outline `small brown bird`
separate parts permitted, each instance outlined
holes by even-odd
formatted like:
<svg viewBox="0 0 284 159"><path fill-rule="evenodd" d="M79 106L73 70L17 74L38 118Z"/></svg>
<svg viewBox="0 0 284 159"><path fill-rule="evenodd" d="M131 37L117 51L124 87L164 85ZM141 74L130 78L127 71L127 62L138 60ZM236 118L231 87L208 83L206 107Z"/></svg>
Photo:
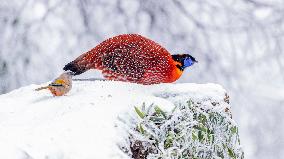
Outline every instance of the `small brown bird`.
<svg viewBox="0 0 284 159"><path fill-rule="evenodd" d="M60 96L64 95L70 91L72 87L72 76L75 74L71 72L66 72L62 74L51 83L48 86L42 87L35 89L35 91L39 91L45 89L49 89L51 93L55 96Z"/></svg>

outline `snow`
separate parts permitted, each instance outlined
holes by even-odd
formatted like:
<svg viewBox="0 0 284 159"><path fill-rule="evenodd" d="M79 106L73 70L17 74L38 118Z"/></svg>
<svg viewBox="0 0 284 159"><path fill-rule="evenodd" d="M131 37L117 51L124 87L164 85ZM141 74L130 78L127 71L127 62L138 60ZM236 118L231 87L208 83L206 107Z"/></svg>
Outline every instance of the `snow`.
<svg viewBox="0 0 284 159"><path fill-rule="evenodd" d="M173 109L175 102L184 102L189 99L197 101L205 101L209 98L214 101L223 101L226 92L220 85L212 84L199 84L189 83L177 84L141 85L122 82L108 81L74 81L73 88L67 95L60 97L54 97L47 91L36 92L34 89L47 84L37 85L32 85L21 88L0 96L0 158L11 159L87 159L102 158L100 159L121 158L130 158L118 148L118 142L122 141L121 137L125 135L124 132L118 130L118 118L122 118L127 114L134 112L134 106L141 106L144 101L147 104L155 103L165 110L169 111Z"/></svg>
<svg viewBox="0 0 284 159"><path fill-rule="evenodd" d="M38 84L52 79L60 73L65 64L109 37L125 33L138 33L156 41L173 54L182 53L189 53L195 56L199 62L193 69L186 70L178 82L195 82L204 83L209 82L220 83L230 93L233 116L240 126L240 134L245 152L246 158L253 159L284 158L284 148L284 81L283 71L284 61L284 40L283 36L284 30L284 0L250 0L230 1L226 0L216 1L151 1L135 0L131 1L109 0L104 1L98 0L77 1L43 0L24 1L18 0L1 0L0 7L0 93L6 93L16 88L34 83ZM101 74L92 74L85 76L98 78Z"/></svg>

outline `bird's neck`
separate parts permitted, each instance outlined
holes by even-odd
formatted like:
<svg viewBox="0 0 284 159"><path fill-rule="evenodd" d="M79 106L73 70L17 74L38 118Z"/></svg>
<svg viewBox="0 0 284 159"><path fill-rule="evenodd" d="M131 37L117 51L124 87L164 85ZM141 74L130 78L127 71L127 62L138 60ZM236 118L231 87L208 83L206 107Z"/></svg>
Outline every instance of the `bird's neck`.
<svg viewBox="0 0 284 159"><path fill-rule="evenodd" d="M179 79L182 74L184 69L182 69L182 67L180 63L176 61L173 60L173 64L172 67L173 67L169 81L172 82L173 82Z"/></svg>
<svg viewBox="0 0 284 159"><path fill-rule="evenodd" d="M172 58L176 67L181 71L184 71L185 67L184 66L184 62L183 64L184 58L180 55L172 55Z"/></svg>

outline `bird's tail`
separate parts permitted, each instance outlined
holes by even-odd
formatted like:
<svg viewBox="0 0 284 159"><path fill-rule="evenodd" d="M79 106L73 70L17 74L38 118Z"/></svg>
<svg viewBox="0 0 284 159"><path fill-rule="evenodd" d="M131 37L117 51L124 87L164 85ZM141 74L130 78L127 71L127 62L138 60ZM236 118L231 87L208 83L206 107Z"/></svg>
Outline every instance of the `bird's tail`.
<svg viewBox="0 0 284 159"><path fill-rule="evenodd" d="M102 68L102 59L103 53L98 51L97 48L97 46L89 51L83 54L78 57L73 61L67 64L63 69L66 71L71 71L75 74L73 75L78 75L83 73L90 69L97 69L101 70Z"/></svg>
<svg viewBox="0 0 284 159"><path fill-rule="evenodd" d="M91 59L89 52L86 53L80 56L73 61L68 63L68 64L64 66L63 70L68 71L68 70L73 72L75 74L73 75L77 75L81 74L90 69L89 67L91 66L90 61L91 63L90 59Z"/></svg>
<svg viewBox="0 0 284 159"><path fill-rule="evenodd" d="M42 87L35 89L35 91L39 91L45 89L47 89L51 86L46 86Z"/></svg>
<svg viewBox="0 0 284 159"><path fill-rule="evenodd" d="M87 70L85 66L81 65L79 65L74 61L71 62L64 66L63 70L68 71L68 70L73 72L75 74L73 75L78 75L83 73Z"/></svg>

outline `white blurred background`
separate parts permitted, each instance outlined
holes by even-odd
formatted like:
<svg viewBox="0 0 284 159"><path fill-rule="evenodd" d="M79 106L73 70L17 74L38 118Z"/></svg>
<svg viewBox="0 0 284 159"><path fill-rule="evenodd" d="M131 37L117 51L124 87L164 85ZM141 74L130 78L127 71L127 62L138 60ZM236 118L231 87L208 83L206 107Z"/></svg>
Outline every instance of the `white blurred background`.
<svg viewBox="0 0 284 159"><path fill-rule="evenodd" d="M207 0L78 0L65 1L61 0L0 0L0 93L5 93L22 86L34 83L38 84L51 80L61 73L64 65L76 57L92 48L105 39L119 34L130 33L138 33L156 41L169 50L172 54L181 53L190 53L200 62L187 70L178 82L186 82L205 83L212 82L221 84L228 92L231 98L231 103L233 111L233 117L240 126L241 142L244 148L246 159L279 159L284 157L284 113L284 73L284 0L221 0L217 1ZM88 74L95 78L98 73Z"/></svg>

